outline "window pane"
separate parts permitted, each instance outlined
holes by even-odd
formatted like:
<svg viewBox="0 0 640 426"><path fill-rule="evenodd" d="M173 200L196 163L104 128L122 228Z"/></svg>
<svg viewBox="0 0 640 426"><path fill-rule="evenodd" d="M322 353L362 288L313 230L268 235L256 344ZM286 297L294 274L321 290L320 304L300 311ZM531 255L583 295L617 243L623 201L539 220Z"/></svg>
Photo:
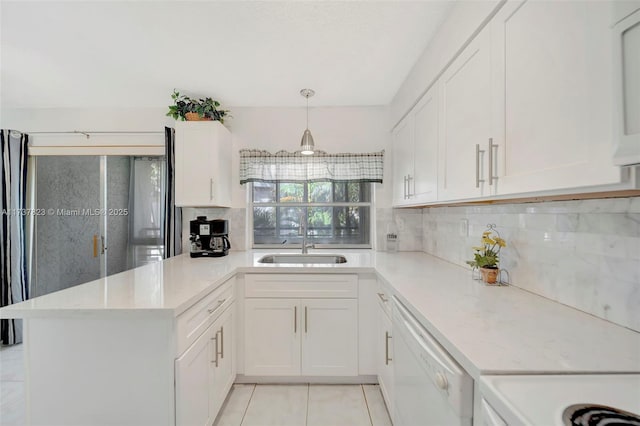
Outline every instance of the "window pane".
<svg viewBox="0 0 640 426"><path fill-rule="evenodd" d="M254 222L253 226L254 230L254 241L257 243L266 243L274 241L276 237L276 211L275 207L254 207L253 211L254 213L253 218Z"/></svg>
<svg viewBox="0 0 640 426"><path fill-rule="evenodd" d="M329 182L314 182L308 184L309 192L309 201L313 203L324 203L332 201L332 184Z"/></svg>
<svg viewBox="0 0 640 426"><path fill-rule="evenodd" d="M303 208L299 207L277 207L279 230L278 235L284 237L298 237L300 232L300 223L302 216ZM287 242L292 243L291 239Z"/></svg>
<svg viewBox="0 0 640 426"><path fill-rule="evenodd" d="M370 198L368 192L369 185L364 185L360 183L348 183L348 202L366 202L370 201Z"/></svg>
<svg viewBox="0 0 640 426"><path fill-rule="evenodd" d="M347 183L335 183L334 186L334 201L337 202L346 202L347 200L346 195L346 191Z"/></svg>
<svg viewBox="0 0 640 426"><path fill-rule="evenodd" d="M253 184L253 203L276 202L276 184L273 183L255 182Z"/></svg>
<svg viewBox="0 0 640 426"><path fill-rule="evenodd" d="M309 208L308 223L308 237L325 236L333 236L333 208L329 207L315 207L313 208Z"/></svg>
<svg viewBox="0 0 640 426"><path fill-rule="evenodd" d="M279 202L283 203L290 202L304 202L304 184L300 183L279 183Z"/></svg>

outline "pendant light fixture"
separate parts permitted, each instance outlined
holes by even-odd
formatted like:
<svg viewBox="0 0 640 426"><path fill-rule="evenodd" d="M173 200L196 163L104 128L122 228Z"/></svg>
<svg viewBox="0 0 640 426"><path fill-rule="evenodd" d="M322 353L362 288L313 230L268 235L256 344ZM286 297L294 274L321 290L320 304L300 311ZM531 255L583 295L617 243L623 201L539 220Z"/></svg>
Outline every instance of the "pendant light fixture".
<svg viewBox="0 0 640 426"><path fill-rule="evenodd" d="M307 102L306 108L307 118L307 125L302 137L300 146L301 154L306 155L310 155L314 154L315 147L313 138L309 129L308 123L309 113L308 99L314 95L315 91L311 89L302 89L300 92L301 95L306 98Z"/></svg>

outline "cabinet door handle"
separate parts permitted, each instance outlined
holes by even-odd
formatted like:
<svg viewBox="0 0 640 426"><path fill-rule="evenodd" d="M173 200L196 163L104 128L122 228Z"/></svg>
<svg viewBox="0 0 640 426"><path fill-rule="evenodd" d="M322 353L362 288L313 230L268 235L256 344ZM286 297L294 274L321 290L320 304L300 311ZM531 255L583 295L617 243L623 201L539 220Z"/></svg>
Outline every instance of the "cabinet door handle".
<svg viewBox="0 0 640 426"><path fill-rule="evenodd" d="M493 181L498 179L498 177L494 175L494 149L496 152L496 161L497 159L497 153L498 145L493 143L493 138L489 138L488 155L489 155L488 160L488 175L489 185L493 185Z"/></svg>
<svg viewBox="0 0 640 426"><path fill-rule="evenodd" d="M410 174L408 175L407 176L407 199L410 199L413 195L413 193L411 191L411 182L413 179L413 178Z"/></svg>
<svg viewBox="0 0 640 426"><path fill-rule="evenodd" d="M480 188L480 183L484 182L484 179L480 179L480 152L484 153L484 150L480 150L480 145L476 143L476 151L475 155L476 165L476 178L475 176L476 184L476 188Z"/></svg>
<svg viewBox="0 0 640 426"><path fill-rule="evenodd" d="M294 306L294 334L297 333L297 306Z"/></svg>
<svg viewBox="0 0 640 426"><path fill-rule="evenodd" d="M406 190L407 182L407 175L403 176L403 198L406 199L407 197L407 188Z"/></svg>
<svg viewBox="0 0 640 426"><path fill-rule="evenodd" d="M377 294L381 300L381 301L385 303L388 302L388 299L383 296L385 296L384 293L377 293Z"/></svg>
<svg viewBox="0 0 640 426"><path fill-rule="evenodd" d="M309 332L308 331L308 309L306 305L305 307L305 333Z"/></svg>
<svg viewBox="0 0 640 426"><path fill-rule="evenodd" d="M214 182L213 178L210 178L210 201L214 199L214 192L213 187Z"/></svg>
<svg viewBox="0 0 640 426"><path fill-rule="evenodd" d="M393 337L391 336L390 335L388 331L386 332L385 333L385 365L389 365L389 362L393 360L389 357L389 339Z"/></svg>
<svg viewBox="0 0 640 426"><path fill-rule="evenodd" d="M212 337L211 340L214 341L214 353L215 355L214 360L210 361L214 364L215 364L215 367L218 367L218 353L217 349L218 345L218 332L216 332L215 337Z"/></svg>
<svg viewBox="0 0 640 426"><path fill-rule="evenodd" d="M218 354L219 356L220 354L220 358L224 359L224 329L222 325L219 332L220 334L219 340L220 346L220 350L221 351L217 352L216 358Z"/></svg>

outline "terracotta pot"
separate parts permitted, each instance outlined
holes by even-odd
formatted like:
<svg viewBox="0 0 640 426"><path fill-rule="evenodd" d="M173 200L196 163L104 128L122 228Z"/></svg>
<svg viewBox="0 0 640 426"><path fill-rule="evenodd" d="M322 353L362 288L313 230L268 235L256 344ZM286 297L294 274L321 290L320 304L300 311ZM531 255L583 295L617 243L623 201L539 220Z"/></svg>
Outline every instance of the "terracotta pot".
<svg viewBox="0 0 640 426"><path fill-rule="evenodd" d="M185 119L188 121L214 121L210 118L202 117L197 113L193 112L188 112L186 113L185 114Z"/></svg>
<svg viewBox="0 0 640 426"><path fill-rule="evenodd" d="M487 283L488 284L496 284L497 282L497 278L499 270L496 268L480 268L480 269L482 276L483 282Z"/></svg>

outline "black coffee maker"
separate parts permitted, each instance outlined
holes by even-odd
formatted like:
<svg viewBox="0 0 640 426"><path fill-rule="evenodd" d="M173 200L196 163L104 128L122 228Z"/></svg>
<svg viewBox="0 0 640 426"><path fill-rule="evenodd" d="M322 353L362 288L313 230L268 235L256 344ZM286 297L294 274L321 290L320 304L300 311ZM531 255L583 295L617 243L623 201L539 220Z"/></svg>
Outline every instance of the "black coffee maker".
<svg viewBox="0 0 640 426"><path fill-rule="evenodd" d="M228 221L221 219L207 220L206 216L199 216L194 220L190 221L190 240L191 244L190 257L218 257L227 255L231 246L228 237Z"/></svg>

